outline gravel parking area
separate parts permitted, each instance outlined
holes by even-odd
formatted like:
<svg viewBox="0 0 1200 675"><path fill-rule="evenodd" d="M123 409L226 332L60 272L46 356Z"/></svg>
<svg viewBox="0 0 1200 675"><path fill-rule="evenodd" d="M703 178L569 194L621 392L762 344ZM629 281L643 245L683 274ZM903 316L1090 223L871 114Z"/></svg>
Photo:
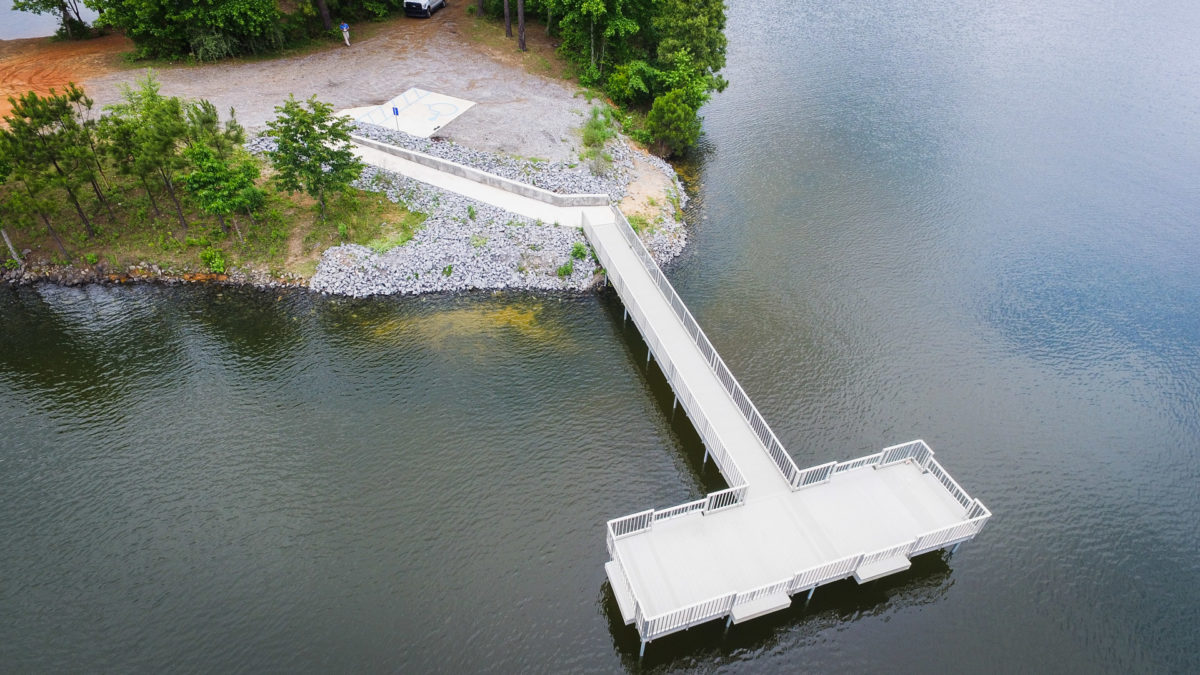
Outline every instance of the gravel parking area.
<svg viewBox="0 0 1200 675"><path fill-rule="evenodd" d="M353 37L351 47L338 46L295 57L215 65L170 67L155 70L164 93L193 99L206 98L223 111L234 108L240 121L252 131L261 129L274 115L274 107L293 94L299 99L314 95L338 109L381 104L413 86L473 101L477 104L438 133L472 148L547 160L572 161L578 159L579 129L589 105L585 98L575 96L576 86L560 79L531 74L463 36L472 19L457 4L429 19L397 19L368 27L374 34L362 39ZM86 80L85 89L101 105L120 99L120 85L141 75L128 69Z"/></svg>

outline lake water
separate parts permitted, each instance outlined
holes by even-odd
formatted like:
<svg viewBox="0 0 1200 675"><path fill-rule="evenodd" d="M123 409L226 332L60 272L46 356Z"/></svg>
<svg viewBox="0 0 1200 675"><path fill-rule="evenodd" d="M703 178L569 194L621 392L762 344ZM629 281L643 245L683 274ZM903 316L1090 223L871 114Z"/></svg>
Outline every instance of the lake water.
<svg viewBox="0 0 1200 675"><path fill-rule="evenodd" d="M12 9L13 0L0 0L0 40L40 37L54 35L60 25L60 17L56 14L35 14ZM97 12L84 6L80 1L80 11L84 20L90 23L98 16Z"/></svg>
<svg viewBox="0 0 1200 675"><path fill-rule="evenodd" d="M924 437L950 472L997 515L956 557L921 556L909 572L860 587L850 581L819 589L811 604L724 631L720 622L652 643L640 668L663 671L832 672L1195 672L1200 669L1200 231L1200 6L1187 2L848 2L828 4L770 0L730 3L728 89L705 108L705 140L687 167L694 178L693 244L668 274L801 467ZM638 670L636 633L621 625L604 580L603 521L649 507L675 505L721 485L687 423L671 415L671 394L612 296L480 295L359 301L202 288L0 289L0 617L0 662L10 671L91 670L556 672Z"/></svg>

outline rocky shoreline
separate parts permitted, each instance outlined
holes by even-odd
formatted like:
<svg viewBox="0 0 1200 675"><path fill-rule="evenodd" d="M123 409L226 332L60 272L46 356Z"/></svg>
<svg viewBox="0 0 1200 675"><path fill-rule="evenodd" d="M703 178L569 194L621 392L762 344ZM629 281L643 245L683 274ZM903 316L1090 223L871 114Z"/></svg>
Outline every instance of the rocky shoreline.
<svg viewBox="0 0 1200 675"><path fill-rule="evenodd" d="M103 264L92 266L29 265L13 270L0 270L0 279L14 285L47 282L65 285L112 284L154 281L165 283L213 283L265 288L306 287L321 293L357 297L384 294L416 294L478 290L585 291L602 281L598 264L579 226L539 222L408 178L367 164L354 187L382 194L411 211L428 215L410 242L382 252L351 243L326 249L311 280L298 277L276 278L264 272L235 268L221 275L142 264L114 270ZM560 193L604 193L616 203L623 197L634 173L633 150L621 137L611 140L605 149L613 161L600 176L579 165L507 157L467 148L446 140L418 138L374 125L358 124L356 134L441 158ZM680 254L687 240L684 224L674 219L672 210L664 207L644 241L660 265ZM644 153L640 159L671 179L682 206L687 197L672 167L661 159ZM247 143L247 149L259 155L272 148L273 140L258 136Z"/></svg>

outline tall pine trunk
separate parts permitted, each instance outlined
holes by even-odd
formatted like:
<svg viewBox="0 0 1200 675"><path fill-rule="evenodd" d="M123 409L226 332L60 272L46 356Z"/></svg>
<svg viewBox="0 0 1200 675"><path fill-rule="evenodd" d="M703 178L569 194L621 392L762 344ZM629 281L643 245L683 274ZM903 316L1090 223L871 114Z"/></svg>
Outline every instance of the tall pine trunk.
<svg viewBox="0 0 1200 675"><path fill-rule="evenodd" d="M178 218L183 230L184 237L186 236L188 225L183 212L181 205L173 187L172 183L165 171L160 166L159 171L168 193L176 208Z"/></svg>
<svg viewBox="0 0 1200 675"><path fill-rule="evenodd" d="M484 15L485 9L485 5L484 0L477 0L476 16L482 18Z"/></svg>
<svg viewBox="0 0 1200 675"><path fill-rule="evenodd" d="M74 37L72 29L67 6L65 2L60 2L61 19L63 28L65 29L68 39L74 39Z"/></svg>
<svg viewBox="0 0 1200 675"><path fill-rule="evenodd" d="M524 0L517 0L518 32L518 46L520 51L526 51L525 32L525 23Z"/></svg>
<svg viewBox="0 0 1200 675"><path fill-rule="evenodd" d="M64 259L69 259L70 257L61 239L52 226L46 214L39 208L35 206L34 209L43 221L48 231L62 254ZM32 190L27 183L23 183L32 203L36 205L36 198Z"/></svg>
<svg viewBox="0 0 1200 675"><path fill-rule="evenodd" d="M151 203L156 216L161 216L161 211L153 194L145 175L141 175L140 178L149 199Z"/></svg>
<svg viewBox="0 0 1200 675"><path fill-rule="evenodd" d="M109 202L103 196L103 194L99 186L96 181L93 175L89 180L93 188L95 194L97 198L107 211L111 220L115 221L116 217Z"/></svg>
<svg viewBox="0 0 1200 675"><path fill-rule="evenodd" d="M505 36L509 38L513 38L510 14L510 5L509 0L504 0L503 5L505 28Z"/></svg>
<svg viewBox="0 0 1200 675"><path fill-rule="evenodd" d="M56 160L52 160L52 163L57 172L64 180L63 185L67 192L71 201L74 206L81 221L84 225L88 237L91 238L95 236L95 232L91 222L87 217L82 208L74 192L66 182L66 175L58 164Z"/></svg>
<svg viewBox="0 0 1200 675"><path fill-rule="evenodd" d="M330 11L326 0L315 0L324 30L328 31L332 30L332 24Z"/></svg>

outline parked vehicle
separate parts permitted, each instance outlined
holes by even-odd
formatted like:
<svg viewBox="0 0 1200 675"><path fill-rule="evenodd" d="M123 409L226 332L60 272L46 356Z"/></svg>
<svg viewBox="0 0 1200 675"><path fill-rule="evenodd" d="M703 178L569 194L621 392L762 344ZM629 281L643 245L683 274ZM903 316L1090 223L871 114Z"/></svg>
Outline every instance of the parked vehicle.
<svg viewBox="0 0 1200 675"><path fill-rule="evenodd" d="M405 15L412 17L431 17L434 12L438 10L446 7L446 0L406 0L404 4Z"/></svg>

